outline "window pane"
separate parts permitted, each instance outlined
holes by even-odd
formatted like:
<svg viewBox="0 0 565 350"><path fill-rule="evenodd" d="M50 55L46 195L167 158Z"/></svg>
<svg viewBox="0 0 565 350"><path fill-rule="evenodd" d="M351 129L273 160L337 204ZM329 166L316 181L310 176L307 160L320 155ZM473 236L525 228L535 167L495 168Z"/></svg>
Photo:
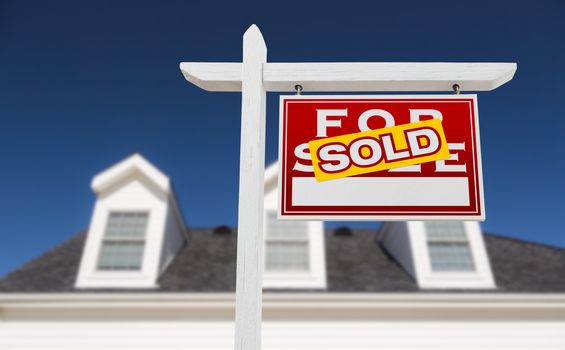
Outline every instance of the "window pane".
<svg viewBox="0 0 565 350"><path fill-rule="evenodd" d="M452 221L440 222L435 222L426 222L425 226L427 234L427 241L452 242L466 242L467 239L463 222Z"/></svg>
<svg viewBox="0 0 565 350"><path fill-rule="evenodd" d="M470 248L468 243L445 243L431 242L428 244L432 268L433 271L473 271L474 267L472 258Z"/></svg>
<svg viewBox="0 0 565 350"><path fill-rule="evenodd" d="M278 220L276 213L270 211L267 215L267 219L266 240L279 240L300 241L307 242L308 238L307 231L308 233L307 221L296 221Z"/></svg>
<svg viewBox="0 0 565 350"><path fill-rule="evenodd" d="M425 222L425 224L430 258L433 271L473 271L474 269L472 254L466 233L464 223L455 221L435 222Z"/></svg>
<svg viewBox="0 0 565 350"><path fill-rule="evenodd" d="M271 272L308 272L310 267L309 256L309 247L308 222L302 221L288 221L278 220L275 212L267 212L266 236L265 269Z"/></svg>
<svg viewBox="0 0 565 350"><path fill-rule="evenodd" d="M266 247L266 270L271 271L282 271L286 272L297 271L309 271L309 267L308 242L297 242L275 241L273 242L267 242Z"/></svg>
<svg viewBox="0 0 565 350"><path fill-rule="evenodd" d="M100 252L98 264L98 269L103 270L137 270L141 269L148 218L148 212L111 212L108 218L106 229Z"/></svg>
<svg viewBox="0 0 565 350"><path fill-rule="evenodd" d="M144 238L148 219L148 213L144 212L112 212L109 217L106 229L105 237L110 238Z"/></svg>
<svg viewBox="0 0 565 350"><path fill-rule="evenodd" d="M103 270L140 270L143 254L144 242L130 241L123 242L117 241L105 241L102 245L98 266L98 269Z"/></svg>

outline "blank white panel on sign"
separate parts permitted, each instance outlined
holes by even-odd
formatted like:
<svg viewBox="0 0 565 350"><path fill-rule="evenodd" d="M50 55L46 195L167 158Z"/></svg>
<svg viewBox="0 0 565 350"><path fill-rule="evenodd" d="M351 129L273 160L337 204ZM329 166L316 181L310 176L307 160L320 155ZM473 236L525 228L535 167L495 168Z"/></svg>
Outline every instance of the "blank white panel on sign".
<svg viewBox="0 0 565 350"><path fill-rule="evenodd" d="M412 206L416 205L437 206L469 206L468 178L464 177L438 178L427 178L401 177L391 178L357 177L344 178L337 181L328 181L318 182L315 178L305 177L296 177L292 179L294 191L291 204L298 206L336 205L347 206ZM351 196L354 191L355 196Z"/></svg>

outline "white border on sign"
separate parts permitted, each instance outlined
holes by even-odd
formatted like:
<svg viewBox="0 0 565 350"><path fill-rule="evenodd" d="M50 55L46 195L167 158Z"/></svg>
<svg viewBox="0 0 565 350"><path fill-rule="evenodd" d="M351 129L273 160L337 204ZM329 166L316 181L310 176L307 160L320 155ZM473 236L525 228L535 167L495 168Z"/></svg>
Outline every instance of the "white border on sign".
<svg viewBox="0 0 565 350"><path fill-rule="evenodd" d="M484 221L486 218L485 212L482 169L482 165L478 111L477 94L442 95L433 95L424 94L420 95L281 95L279 99L279 163L277 215L280 220L296 220L351 221L425 221L438 220L461 221ZM287 202L281 200L284 195L282 188L283 179L286 174L283 168L283 164L286 164L286 158L283 159L283 146L286 145L286 139L283 141L283 118L284 104L286 100L315 99L325 100L336 99L349 99L361 102L365 99L369 100L382 99L401 99L405 100L414 99L430 99L430 102L436 102L439 100L455 100L464 98L473 99L473 105L476 140L473 140L477 155L476 163L477 167L475 190L479 203L478 207L481 214L475 214L452 212L448 215L431 211L429 212L423 211L418 214L406 215L358 215L326 214L282 215L282 202Z"/></svg>

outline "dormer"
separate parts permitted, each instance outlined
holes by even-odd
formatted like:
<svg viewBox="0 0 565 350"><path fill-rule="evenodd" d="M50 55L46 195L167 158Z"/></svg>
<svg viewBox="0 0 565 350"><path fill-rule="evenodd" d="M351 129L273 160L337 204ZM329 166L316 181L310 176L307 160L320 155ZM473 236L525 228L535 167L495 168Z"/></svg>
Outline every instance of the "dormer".
<svg viewBox="0 0 565 350"><path fill-rule="evenodd" d="M386 222L381 229L380 241L385 248L395 259L417 282L421 289L492 289L496 288L481 230L478 222L444 221L413 221L409 222Z"/></svg>
<svg viewBox="0 0 565 350"><path fill-rule="evenodd" d="M187 239L185 225L168 177L139 154L134 154L94 177L91 186L96 195L96 201L89 228L76 283L76 288L99 288L104 289L121 288L158 288L157 281L160 274L166 268L180 248L184 245Z"/></svg>
<svg viewBox="0 0 565 350"><path fill-rule="evenodd" d="M277 215L278 191L278 163L273 163L265 171L264 232L265 250L265 262L263 278L263 287L269 289L326 289L326 269L323 221L300 221L278 220Z"/></svg>

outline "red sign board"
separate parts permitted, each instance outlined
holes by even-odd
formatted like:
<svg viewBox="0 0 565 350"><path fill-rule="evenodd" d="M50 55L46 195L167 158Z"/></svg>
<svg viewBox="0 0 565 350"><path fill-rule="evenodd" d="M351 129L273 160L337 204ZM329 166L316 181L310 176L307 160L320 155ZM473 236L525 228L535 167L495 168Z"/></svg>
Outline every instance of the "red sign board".
<svg viewBox="0 0 565 350"><path fill-rule="evenodd" d="M326 96L301 95L295 96L281 96L280 103L279 167L279 217L283 219L337 220L485 220L484 210L477 102L476 95L354 96ZM359 171L353 172L349 166L349 160L354 164L355 158L345 144L334 146L342 139L357 140L356 135L370 136L373 129L376 136L373 143L378 148L357 154L357 160L364 161L375 155L375 150L384 158L399 159L404 154L411 155L410 145L424 149L433 142L426 140L408 144L406 140L391 141L389 130L399 133L411 128L409 124L418 126L430 124L423 121L440 120L448 150L440 157L422 159L440 159L417 164L406 162L397 164L412 164L373 172ZM310 150L317 145L325 146L324 138L328 138L333 148L322 154L318 152L314 158L317 172L321 170L318 163L325 156L325 168L338 169L349 169L341 175L333 173L325 177L315 176ZM380 134L387 135L389 144L378 139ZM362 152L358 146L355 151Z"/></svg>

